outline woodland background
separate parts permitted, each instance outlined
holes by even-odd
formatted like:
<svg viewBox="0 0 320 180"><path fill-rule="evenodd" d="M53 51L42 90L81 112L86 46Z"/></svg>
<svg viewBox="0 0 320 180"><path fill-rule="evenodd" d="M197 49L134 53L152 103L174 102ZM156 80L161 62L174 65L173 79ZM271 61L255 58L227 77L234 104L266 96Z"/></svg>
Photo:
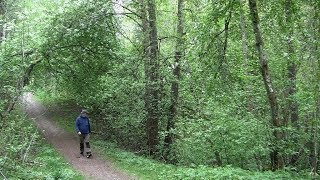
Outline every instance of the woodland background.
<svg viewBox="0 0 320 180"><path fill-rule="evenodd" d="M8 144L1 153L0 166L3 172L10 172L14 167L13 162L19 163L24 150L28 145L34 131L15 107L22 93L26 91L31 91L41 96L75 102L79 106L87 109L94 115L92 119L93 131L106 141L112 141L123 149L166 163L177 166L194 167L200 166L219 167L231 166L252 171L285 170L296 172L310 172L315 175L319 170L318 162L319 158L320 72L320 53L319 49L320 35L320 1L314 0L152 0L0 0L0 92L1 144Z"/></svg>

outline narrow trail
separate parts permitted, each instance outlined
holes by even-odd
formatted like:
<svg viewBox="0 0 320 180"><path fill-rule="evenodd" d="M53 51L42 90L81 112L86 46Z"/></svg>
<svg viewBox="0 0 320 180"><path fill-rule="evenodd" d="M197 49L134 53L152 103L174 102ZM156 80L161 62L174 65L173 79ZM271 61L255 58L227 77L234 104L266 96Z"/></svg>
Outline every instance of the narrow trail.
<svg viewBox="0 0 320 180"><path fill-rule="evenodd" d="M67 161L85 177L85 179L104 180L120 180L135 179L115 169L110 162L108 162L95 153L93 146L92 149L94 156L89 159L83 156L79 157L79 145L77 135L69 133L64 130L51 121L47 113L46 108L34 99L31 93L28 93L23 96L23 103L24 109L29 116L34 120L38 128L42 133L48 142L52 144L64 157Z"/></svg>

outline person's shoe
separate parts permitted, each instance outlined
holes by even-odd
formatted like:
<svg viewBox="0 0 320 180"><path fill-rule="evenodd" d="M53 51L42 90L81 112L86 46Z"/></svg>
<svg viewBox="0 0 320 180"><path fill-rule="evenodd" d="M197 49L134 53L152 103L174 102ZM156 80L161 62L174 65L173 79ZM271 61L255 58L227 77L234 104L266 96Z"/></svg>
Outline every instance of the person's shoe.
<svg viewBox="0 0 320 180"><path fill-rule="evenodd" d="M83 155L83 152L80 152L80 155Z"/></svg>
<svg viewBox="0 0 320 180"><path fill-rule="evenodd" d="M90 153L89 154L88 153L86 157L89 158L93 155Z"/></svg>

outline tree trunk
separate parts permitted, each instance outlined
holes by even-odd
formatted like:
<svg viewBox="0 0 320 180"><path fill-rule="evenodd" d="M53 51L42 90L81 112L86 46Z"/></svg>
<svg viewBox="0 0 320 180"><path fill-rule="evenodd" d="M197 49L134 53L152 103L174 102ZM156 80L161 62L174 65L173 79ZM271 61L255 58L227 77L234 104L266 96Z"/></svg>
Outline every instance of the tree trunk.
<svg viewBox="0 0 320 180"><path fill-rule="evenodd" d="M147 8L145 0L140 0L140 15L142 23L142 33L143 37L142 38L143 56L144 67L145 75L145 83L146 81L145 88L145 95L144 99L145 103L145 109L148 110L150 105L149 98L148 99L149 93L149 89L147 85L148 80L149 68L149 53L148 47L149 49L149 37L148 32L149 30L148 21L146 9Z"/></svg>
<svg viewBox="0 0 320 180"><path fill-rule="evenodd" d="M149 93L150 95L149 89L147 83L149 78L148 77L150 64L149 57L149 43L150 45L149 38L149 29L147 13L146 9L147 7L145 0L140 0L140 15L142 23L142 33L143 37L142 38L143 56L144 67L145 75L145 83L146 81L145 88L145 95L144 99L145 103L145 109L148 110L150 105L149 98Z"/></svg>
<svg viewBox="0 0 320 180"><path fill-rule="evenodd" d="M146 4L147 8L148 20L148 27L149 27L147 31L149 36L149 44L147 50L148 58L146 58L146 71L145 69L146 75L145 100L147 114L146 125L147 140L148 150L150 155L154 155L156 151L156 147L159 141L158 138L158 132L159 112L158 108L159 104L159 73L158 50L158 41L156 19L156 5L154 0L148 0Z"/></svg>
<svg viewBox="0 0 320 180"><path fill-rule="evenodd" d="M287 47L288 59L287 63L288 77L287 95L288 99L287 98L288 104L288 117L290 120L294 128L296 128L296 133L298 129L298 104L296 100L295 101L296 87L296 81L297 69L295 61L296 60L293 42L294 30L294 25L292 15L293 17L293 8L294 4L293 4L292 0L286 0L285 3L285 13L286 27L288 30L287 37ZM298 154L293 154L290 160L290 164L294 166L298 159ZM295 137L294 142L296 143L299 141Z"/></svg>
<svg viewBox="0 0 320 180"><path fill-rule="evenodd" d="M23 78L18 79L18 81L16 87L16 93L11 99L6 107L6 111L5 114L8 114L13 110L16 103L22 92L22 90L25 86L29 84L30 78L31 75L34 68L37 64L41 62L41 60L37 60L29 65L25 71L22 77Z"/></svg>
<svg viewBox="0 0 320 180"><path fill-rule="evenodd" d="M263 77L263 80L267 94L271 111L271 122L273 129L273 134L275 137L275 141L276 141L273 145L273 149L270 155L271 160L271 164L272 170L282 169L283 167L283 160L282 156L279 151L279 147L277 147L278 142L282 139L282 134L280 130L278 129L281 127L281 123L279 118L278 107L277 99L275 90L273 86L270 74L268 65L268 61L264 48L264 44L261 33L260 26L259 18L257 8L256 0L249 0L249 4L250 12L252 20L253 30L255 35L256 47L258 52L262 77Z"/></svg>
<svg viewBox="0 0 320 180"><path fill-rule="evenodd" d="M246 79L249 78L250 78L249 67L248 48L247 41L246 22L246 21L243 8L242 0L239 1L240 5L240 23L242 42L242 52L244 64L245 74ZM246 90L246 98L247 100L246 105L247 109L250 113L254 114L254 105L252 91L252 86L250 81L246 80L245 86ZM255 157L257 167L261 172L262 168L262 164L260 158L261 158L259 154L256 154Z"/></svg>
<svg viewBox="0 0 320 180"><path fill-rule="evenodd" d="M148 30L149 29L148 20L146 9L147 8L145 0L140 0L140 15L142 23L142 29L143 37L142 42L144 58L144 64L147 68L147 64L148 61L146 60L149 55L148 54L149 41ZM145 72L145 74L148 74L148 72ZM146 68L145 67L145 70L148 69Z"/></svg>
<svg viewBox="0 0 320 180"><path fill-rule="evenodd" d="M221 157L219 152L217 151L214 152L214 153L216 160L216 162L218 166L222 166L223 165Z"/></svg>
<svg viewBox="0 0 320 180"><path fill-rule="evenodd" d="M219 57L219 65L218 69L220 70L220 75L222 79L222 82L228 82L228 76L230 76L230 73L227 66L227 51L228 45L229 31L229 27L232 15L232 4L229 9L227 17L225 18L224 29L224 39L221 51Z"/></svg>
<svg viewBox="0 0 320 180"><path fill-rule="evenodd" d="M250 76L249 69L248 49L247 42L246 23L246 22L243 10L242 0L240 0L240 25L241 29L242 45L242 52L244 64L245 74L247 78ZM254 106L253 101L252 91L251 82L247 83L246 84L247 103L247 108L249 112L253 113Z"/></svg>
<svg viewBox="0 0 320 180"><path fill-rule="evenodd" d="M240 25L241 29L242 45L242 50L244 63L246 75L250 74L248 72L248 51L247 42L246 25L245 18L242 5L242 0L240 0Z"/></svg>
<svg viewBox="0 0 320 180"><path fill-rule="evenodd" d="M167 129L167 134L164 141L165 141L165 150L166 152L164 156L165 160L167 161L171 160L169 156L172 155L173 158L174 159L171 159L172 164L175 160L174 155L173 156L172 153L171 147L173 143L174 139L174 135L172 131L175 127L175 121L177 114L177 110L179 93L179 89L180 67L180 62L183 55L184 47L184 42L183 38L184 32L184 18L183 14L184 4L184 0L178 0L178 10L177 15L178 19L177 28L177 40L175 56L175 61L173 65L173 71L172 69L173 76L173 80L171 83L171 102L166 131Z"/></svg>
<svg viewBox="0 0 320 180"><path fill-rule="evenodd" d="M157 34L156 29L152 32L151 28L156 28L155 24L149 20L150 18L150 11L153 11L150 8L150 4L154 3L147 0L140 0L140 12L142 24L142 31L143 35L142 44L143 48L144 56L145 81L145 97L144 97L146 113L146 132L148 151L149 155L153 155L156 151L156 146L158 143L158 100L157 77L158 71L155 72L157 65L157 37L158 36L154 37L154 33ZM152 38L156 38L155 42ZM155 18L155 13L153 17ZM152 19L154 21L157 19Z"/></svg>
<svg viewBox="0 0 320 180"><path fill-rule="evenodd" d="M6 36L6 18L5 20L6 12L6 1L4 0L0 0L0 20L4 21L2 23L1 25L0 23L0 44Z"/></svg>
<svg viewBox="0 0 320 180"><path fill-rule="evenodd" d="M315 92L316 103L315 106L316 108L314 117L314 121L315 121L312 126L312 132L313 134L311 142L312 145L310 151L310 159L311 163L312 175L316 177L317 176L318 164L319 152L318 154L319 146L319 141L318 137L319 137L318 133L319 127L320 107L320 87L319 83L316 83L314 92ZM317 3L315 3L313 11L314 11L313 24L314 33L315 45L313 49L313 53L315 54L315 58L317 61L317 68L315 69L317 82L318 81L320 80L320 68L319 51L320 31L320 22L319 18L320 18L319 10L320 6L320 1L317 1Z"/></svg>

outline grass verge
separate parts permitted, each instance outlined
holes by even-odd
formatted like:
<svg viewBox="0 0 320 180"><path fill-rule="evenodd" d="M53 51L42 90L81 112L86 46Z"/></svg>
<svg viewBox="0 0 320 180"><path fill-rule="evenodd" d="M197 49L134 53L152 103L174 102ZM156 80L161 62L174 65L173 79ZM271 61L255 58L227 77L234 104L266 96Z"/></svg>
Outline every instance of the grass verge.
<svg viewBox="0 0 320 180"><path fill-rule="evenodd" d="M307 174L284 171L273 172L269 171L262 172L246 170L229 166L216 168L205 166L185 167L170 165L166 164L140 156L130 152L125 151L117 147L117 145L106 141L100 140L93 133L91 142L94 150L98 151L106 159L114 164L116 168L120 169L142 180L161 179L170 179L174 180L179 179L187 180L200 179L221 179L250 180L254 180L258 179L262 180L277 179L290 179L294 180L307 179L312 179ZM52 113L57 115L53 118L59 126L70 132L74 132L74 120L78 113L72 110L68 111L65 107L60 107L64 112L69 111L66 113Z"/></svg>
<svg viewBox="0 0 320 180"><path fill-rule="evenodd" d="M0 128L1 132L0 137L0 144L4 146L0 154L0 179L71 179L79 180L83 178L78 171L73 169L55 149L44 141L34 125L33 125L31 120L26 118L22 113L17 110L8 115L5 120L4 126Z"/></svg>
<svg viewBox="0 0 320 180"><path fill-rule="evenodd" d="M194 167L187 167L177 166L166 164L161 163L144 157L138 156L133 153L124 151L120 149L114 144L99 140L93 142L94 146L100 150L106 158L113 161L115 165L121 169L124 169L131 174L133 174L141 179L146 180L155 179L164 180L178 180L176 179L190 180L199 179L204 180L208 179L231 180L253 180L260 179L258 180L282 179L299 180L312 179L307 175L291 172L282 171L274 172L268 171L262 172L245 170L229 166L215 168L202 165Z"/></svg>
<svg viewBox="0 0 320 180"><path fill-rule="evenodd" d="M69 179L78 180L82 180L83 178L80 173L70 167L70 166L63 158L60 154L56 152L54 148L42 141L41 143L37 145L37 153L33 155L28 159L33 159L24 165L15 167L17 171L15 177L18 179L63 179L67 180Z"/></svg>

